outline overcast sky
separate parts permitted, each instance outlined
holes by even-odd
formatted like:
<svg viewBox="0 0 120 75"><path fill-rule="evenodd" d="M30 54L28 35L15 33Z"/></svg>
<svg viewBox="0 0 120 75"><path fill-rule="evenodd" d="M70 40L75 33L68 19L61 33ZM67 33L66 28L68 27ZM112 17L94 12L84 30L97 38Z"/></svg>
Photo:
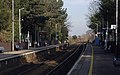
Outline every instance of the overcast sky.
<svg viewBox="0 0 120 75"><path fill-rule="evenodd" d="M69 16L70 19L68 20L72 23L71 26L73 27L70 27L70 31L71 30L69 34L69 35L73 36L71 35L80 35L85 34L88 29L89 31L89 29L86 24L87 21L86 17L87 19L86 15L88 14L88 9L89 5L92 0L64 0L64 8L67 8L68 9L67 12Z"/></svg>

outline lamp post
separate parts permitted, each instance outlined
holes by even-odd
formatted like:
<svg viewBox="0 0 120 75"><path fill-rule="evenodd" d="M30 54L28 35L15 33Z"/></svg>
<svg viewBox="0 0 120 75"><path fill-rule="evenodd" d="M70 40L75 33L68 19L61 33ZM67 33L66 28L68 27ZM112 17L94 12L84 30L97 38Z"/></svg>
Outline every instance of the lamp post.
<svg viewBox="0 0 120 75"><path fill-rule="evenodd" d="M14 0L12 0L12 51L14 51Z"/></svg>
<svg viewBox="0 0 120 75"><path fill-rule="evenodd" d="M19 43L21 43L21 10L25 9L24 8L20 8L22 9L19 9Z"/></svg>
<svg viewBox="0 0 120 75"><path fill-rule="evenodd" d="M29 32L28 30L27 39L28 45L28 50L29 48L30 44L29 35L30 37Z"/></svg>
<svg viewBox="0 0 120 75"><path fill-rule="evenodd" d="M108 23L108 19L107 17L107 22L106 33L106 48L108 48L108 32L109 28Z"/></svg>
<svg viewBox="0 0 120 75"><path fill-rule="evenodd" d="M97 27L96 33L97 32L96 36L98 37L98 23L95 23Z"/></svg>
<svg viewBox="0 0 120 75"><path fill-rule="evenodd" d="M57 36L57 24L55 25L56 33L56 41L58 39Z"/></svg>
<svg viewBox="0 0 120 75"><path fill-rule="evenodd" d="M118 0L116 0L116 46L118 45L118 41L117 43L118 39Z"/></svg>
<svg viewBox="0 0 120 75"><path fill-rule="evenodd" d="M106 25L107 24L106 28L106 32L105 35L106 33L105 40L105 50L109 49L108 48L108 38L109 26L108 19L108 15L106 15L107 21ZM106 14L109 14L107 9Z"/></svg>
<svg viewBox="0 0 120 75"><path fill-rule="evenodd" d="M96 24L97 26L97 36L99 31L98 30L98 24Z"/></svg>

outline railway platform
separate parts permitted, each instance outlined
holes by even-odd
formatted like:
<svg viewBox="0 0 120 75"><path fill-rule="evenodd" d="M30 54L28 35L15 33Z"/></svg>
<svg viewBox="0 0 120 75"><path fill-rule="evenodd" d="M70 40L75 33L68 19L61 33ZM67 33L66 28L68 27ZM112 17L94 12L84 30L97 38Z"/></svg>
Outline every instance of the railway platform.
<svg viewBox="0 0 120 75"><path fill-rule="evenodd" d="M3 68L4 70L15 67L15 66L22 65L29 63L33 63L37 61L40 61L40 59L41 61L43 54L45 58L47 55L48 55L56 53L57 50L59 46L57 45L48 45L50 46L46 46L37 48L32 48L28 50L22 50L18 51L8 52L0 53L0 75L4 75L2 74L3 72L2 73Z"/></svg>
<svg viewBox="0 0 120 75"><path fill-rule="evenodd" d="M68 75L120 75L120 66L118 65L119 66L115 66L113 65L113 61L114 55L111 53L104 53L104 49L103 49L99 46L98 46L91 44L87 44L87 45L85 50L79 58L71 69L67 74Z"/></svg>
<svg viewBox="0 0 120 75"><path fill-rule="evenodd" d="M32 53L41 51L49 49L54 48L59 45L49 45L51 46L47 46L36 48L31 48L27 50L21 50L17 51L9 52L0 53L0 61L2 61L8 59L14 58L19 56L26 55Z"/></svg>

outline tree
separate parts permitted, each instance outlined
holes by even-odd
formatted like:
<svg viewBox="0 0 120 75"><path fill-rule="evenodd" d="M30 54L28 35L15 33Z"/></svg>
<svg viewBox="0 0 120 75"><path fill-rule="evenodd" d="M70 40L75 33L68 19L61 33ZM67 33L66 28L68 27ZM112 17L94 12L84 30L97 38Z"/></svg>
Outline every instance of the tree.
<svg viewBox="0 0 120 75"><path fill-rule="evenodd" d="M7 0L1 0L0 3L0 42L7 42L11 40L11 37L10 39L11 35L11 1Z"/></svg>
<svg viewBox="0 0 120 75"><path fill-rule="evenodd" d="M62 37L64 37L64 32L62 32L62 27L63 29L66 25L65 24L67 17L67 12L66 14L67 9L62 8L63 4L63 2L64 1L60 0L58 2L55 0L46 0L45 7L45 11L44 15L48 17L49 19L50 20L46 21L46 28L45 26L46 30L48 30L49 35L50 37L48 38L52 39L51 38L55 39L56 37L57 36L52 36L50 35L55 35L57 33L61 34L59 36L59 40L62 40ZM68 31L67 29L66 31Z"/></svg>
<svg viewBox="0 0 120 75"><path fill-rule="evenodd" d="M68 10L61 7L63 7L63 2L62 0L58 0L58 2L55 0L15 0L15 41L18 41L18 35L19 37L18 29L19 31L18 18L18 14L19 14L18 10L22 8L24 8L24 11L23 9L21 13L21 17L23 20L21 21L22 29L22 34L25 35L26 35L28 31L30 32L30 36L32 36L32 40L35 41L37 41L34 39L37 39L35 35L39 36L39 32L42 31L48 32L47 33L47 39L48 37L50 41L52 37L54 40L56 36L50 36L52 35L56 35L54 34L59 33L59 40L62 40L63 36L65 38L67 37L64 35L68 35L68 27L66 23L67 21L67 16L68 16L66 12ZM3 33L6 33L10 35L6 37L5 37L7 41L8 38L10 42L11 40L12 39L8 37L11 37L12 24L11 24L12 22L11 17L12 11L11 7L12 2L8 0L1 0L0 3L0 32L3 36ZM57 29L56 27L57 24Z"/></svg>
<svg viewBox="0 0 120 75"><path fill-rule="evenodd" d="M72 37L74 40L78 38L76 37L78 36L74 35Z"/></svg>
<svg viewBox="0 0 120 75"><path fill-rule="evenodd" d="M97 30L95 29L97 28L95 23L96 23L101 27L106 27L108 21L109 28L111 24L115 24L115 1L111 0L98 0L100 1L95 1L91 4L94 4L92 5L97 7L95 10L94 7L91 7L90 9L94 9L91 14L89 16L88 27L92 28L93 30Z"/></svg>
<svg viewBox="0 0 120 75"><path fill-rule="evenodd" d="M116 22L116 18L115 20L116 16L116 7L115 9L116 5L115 0L100 0L96 1L92 1L94 2L92 3L94 7L95 6L98 8L94 10L89 16L88 27L92 29L96 32L97 32L97 29L98 27L98 31L104 33L102 34L101 35L101 39L102 41L102 37L103 35L105 40L107 36L108 39L111 35L112 36L110 28L112 24L113 25L114 24L115 26ZM93 7L90 8L93 9ZM106 35L107 32L108 35Z"/></svg>

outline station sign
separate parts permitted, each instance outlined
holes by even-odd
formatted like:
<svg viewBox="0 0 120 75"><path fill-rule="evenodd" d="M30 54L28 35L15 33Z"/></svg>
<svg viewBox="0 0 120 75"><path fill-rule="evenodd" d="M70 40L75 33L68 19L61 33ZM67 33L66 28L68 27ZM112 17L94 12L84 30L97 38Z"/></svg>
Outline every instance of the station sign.
<svg viewBox="0 0 120 75"><path fill-rule="evenodd" d="M40 31L39 34L42 35L46 35L48 33L45 31Z"/></svg>
<svg viewBox="0 0 120 75"><path fill-rule="evenodd" d="M116 25L111 25L111 29L116 29Z"/></svg>

